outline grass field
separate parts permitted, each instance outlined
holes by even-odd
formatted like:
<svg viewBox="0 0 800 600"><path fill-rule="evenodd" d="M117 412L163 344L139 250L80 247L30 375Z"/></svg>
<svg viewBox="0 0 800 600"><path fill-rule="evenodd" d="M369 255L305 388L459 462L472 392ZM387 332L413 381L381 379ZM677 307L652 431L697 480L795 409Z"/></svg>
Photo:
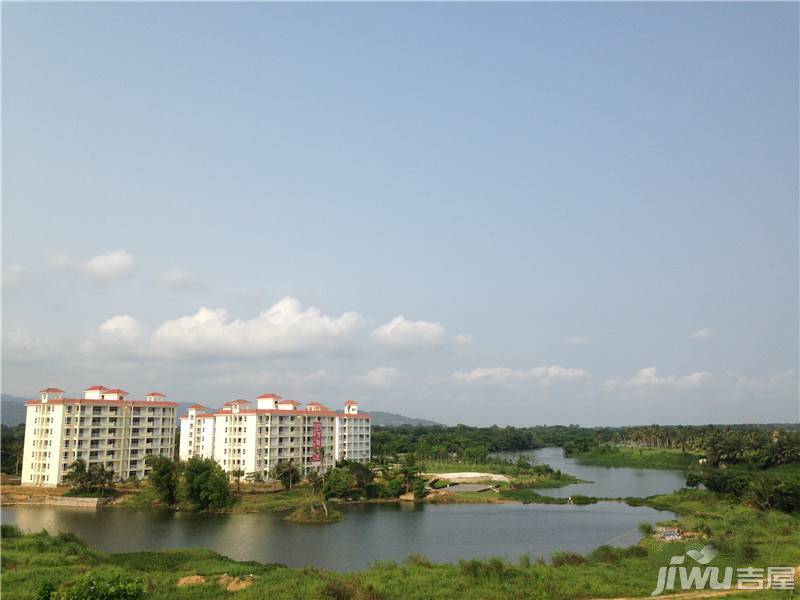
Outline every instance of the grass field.
<svg viewBox="0 0 800 600"><path fill-rule="evenodd" d="M421 556L410 556L401 564L391 562L377 563L367 570L350 573L336 573L316 568L290 569L282 566L232 561L209 550L181 550L111 554L96 552L72 535L53 536L43 533L22 536L14 528L3 526L1 587L4 600L32 599L46 582L65 590L86 575L101 580L118 574L125 581L138 581L149 599L199 600L228 597L240 598L389 600L436 599L497 600L511 598L566 600L611 597L648 597L655 584L658 568L666 564L672 554L682 554L686 549L682 542L665 546L651 537L628 549L602 547L587 555L559 552L549 561L533 561L525 555L512 564L501 559L466 560L456 564L434 564ZM709 492L688 490L647 500L647 504L679 513L678 523L686 529L705 532L708 540L721 552L714 562L716 566L755 567L798 565L800 561L800 516L761 511L724 501ZM188 587L177 587L178 579L189 576L202 576L206 582ZM250 586L235 592L224 591L219 581L224 584L234 578ZM775 591L748 595L757 598L788 598L789 594Z"/></svg>
<svg viewBox="0 0 800 600"><path fill-rule="evenodd" d="M684 453L679 450L650 448L612 447L614 448L599 448L589 452L572 454L570 457L587 463L604 466L661 469L685 469L696 463L701 456L691 453Z"/></svg>

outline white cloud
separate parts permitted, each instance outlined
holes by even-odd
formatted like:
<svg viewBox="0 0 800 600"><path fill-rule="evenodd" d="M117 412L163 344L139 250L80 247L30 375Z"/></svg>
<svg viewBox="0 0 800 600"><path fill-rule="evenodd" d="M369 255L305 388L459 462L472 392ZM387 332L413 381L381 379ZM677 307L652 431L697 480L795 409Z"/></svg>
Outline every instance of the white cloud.
<svg viewBox="0 0 800 600"><path fill-rule="evenodd" d="M585 345L591 343L592 339L588 336L572 336L565 339L566 343L576 345Z"/></svg>
<svg viewBox="0 0 800 600"><path fill-rule="evenodd" d="M181 269L172 269L159 274L159 284L178 290L184 290L201 289L206 287L185 271Z"/></svg>
<svg viewBox="0 0 800 600"><path fill-rule="evenodd" d="M672 375L660 376L656 367L649 367L640 370L630 379L623 381L611 379L604 382L603 387L609 391L624 389L636 390L659 389L687 389L698 388L708 385L713 382L713 376L707 372L696 372L685 375Z"/></svg>
<svg viewBox="0 0 800 600"><path fill-rule="evenodd" d="M120 315L111 318L104 322L99 328L100 333L122 340L131 341L139 339L142 332L142 326L136 319L128 315Z"/></svg>
<svg viewBox="0 0 800 600"><path fill-rule="evenodd" d="M95 256L82 263L81 268L86 275L96 280L104 282L113 282L121 279L128 275L132 270L134 265L134 256L121 248L107 253Z"/></svg>
<svg viewBox="0 0 800 600"><path fill-rule="evenodd" d="M701 328L690 335L690 339L703 340L707 340L713 338L713 330L706 328Z"/></svg>
<svg viewBox="0 0 800 600"><path fill-rule="evenodd" d="M401 371L391 367L377 367L369 371L365 374L355 378L357 382L368 386L381 388L390 386L402 375Z"/></svg>
<svg viewBox="0 0 800 600"><path fill-rule="evenodd" d="M16 287L21 281L24 268L18 265L11 265L3 268L2 277L2 283L3 287Z"/></svg>
<svg viewBox="0 0 800 600"><path fill-rule="evenodd" d="M164 322L151 336L152 348L159 354L172 357L201 356L255 357L265 355L283 355L341 348L348 343L363 323L363 318L357 312L347 312L336 318L321 314L319 309L312 307L303 310L298 299L286 297L251 320L232 320L224 309L201 308L195 314Z"/></svg>
<svg viewBox="0 0 800 600"><path fill-rule="evenodd" d="M411 321L402 316L398 316L391 321L379 327L372 332L371 337L374 341L388 348L395 349L413 349L440 345L445 341L446 333L444 326L437 322L419 321Z"/></svg>
<svg viewBox="0 0 800 600"><path fill-rule="evenodd" d="M557 382L578 381L588 378L588 373L583 369L562 367L558 365L536 367L525 370L515 370L507 367L477 368L470 371L460 371L452 374L450 378L463 383L481 383L510 384L519 382L532 381L543 387L547 387Z"/></svg>
<svg viewBox="0 0 800 600"><path fill-rule="evenodd" d="M14 363L22 363L37 360L43 357L47 352L47 347L44 341L37 336L30 333L26 328L18 326L7 329L3 332L2 343L2 352L3 360Z"/></svg>
<svg viewBox="0 0 800 600"><path fill-rule="evenodd" d="M472 335L466 334L459 334L454 337L454 341L458 344L463 345L468 345L473 343L473 339Z"/></svg>

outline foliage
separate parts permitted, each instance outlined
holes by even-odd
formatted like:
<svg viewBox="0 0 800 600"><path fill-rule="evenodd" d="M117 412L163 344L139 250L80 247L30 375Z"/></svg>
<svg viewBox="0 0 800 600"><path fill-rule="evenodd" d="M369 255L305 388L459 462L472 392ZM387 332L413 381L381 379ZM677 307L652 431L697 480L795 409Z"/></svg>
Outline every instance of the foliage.
<svg viewBox="0 0 800 600"><path fill-rule="evenodd" d="M24 442L25 424L22 423L12 427L4 425L0 426L0 471L7 474L20 475L22 470L22 465Z"/></svg>
<svg viewBox="0 0 800 600"><path fill-rule="evenodd" d="M118 572L108 573L89 572L77 581L74 586L62 592L51 592L50 600L139 600L145 596L145 588L141 579L130 577Z"/></svg>
<svg viewBox="0 0 800 600"><path fill-rule="evenodd" d="M64 483L71 487L71 495L81 495L93 497L111 495L108 491L112 483L114 474L112 470L106 469L104 465L99 463L92 463L88 465L84 459L79 458L71 464L63 478Z"/></svg>
<svg viewBox="0 0 800 600"><path fill-rule="evenodd" d="M232 503L233 497L228 482L228 477L217 462L211 458L192 457L187 461L183 471L179 493L183 499L192 503L202 509L224 509Z"/></svg>
<svg viewBox="0 0 800 600"><path fill-rule="evenodd" d="M285 489L291 490L293 486L299 482L301 478L300 472L293 462L289 461L285 461L279 462L273 467L271 474L272 478L281 482Z"/></svg>
<svg viewBox="0 0 800 600"><path fill-rule="evenodd" d="M178 465L172 460L164 456L151 454L145 458L145 462L150 470L149 479L151 484L156 491L161 501L169 505L174 504L177 500L179 481L179 472Z"/></svg>

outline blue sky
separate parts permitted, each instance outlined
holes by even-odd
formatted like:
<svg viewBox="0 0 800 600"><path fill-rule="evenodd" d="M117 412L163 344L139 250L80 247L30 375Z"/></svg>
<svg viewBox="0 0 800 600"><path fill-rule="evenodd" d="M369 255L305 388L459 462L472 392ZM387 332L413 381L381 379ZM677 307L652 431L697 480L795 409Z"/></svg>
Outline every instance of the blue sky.
<svg viewBox="0 0 800 600"><path fill-rule="evenodd" d="M337 405L351 397L369 407L456 423L485 424L793 421L798 419L798 6L794 4L145 4L7 4L3 6L3 391L28 397L47 384L75 393L91 384L119 385L139 396L155 387L174 399L212 404L266 392Z"/></svg>

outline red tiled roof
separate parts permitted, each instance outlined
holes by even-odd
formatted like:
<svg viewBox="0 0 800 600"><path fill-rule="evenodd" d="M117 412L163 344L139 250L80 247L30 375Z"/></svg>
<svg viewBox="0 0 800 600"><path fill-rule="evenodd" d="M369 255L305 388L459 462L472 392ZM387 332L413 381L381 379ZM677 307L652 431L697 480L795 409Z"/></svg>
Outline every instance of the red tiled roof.
<svg viewBox="0 0 800 600"><path fill-rule="evenodd" d="M105 405L116 406L137 405L143 407L153 406L166 407L176 407L177 403L174 402L162 401L130 400L112 399L87 399L61 398L63 399L50 400L46 403L50 405L73 404L78 405ZM42 399L33 399L25 402L26 405L33 405L42 404Z"/></svg>
<svg viewBox="0 0 800 600"><path fill-rule="evenodd" d="M272 399L272 398L280 400L282 398L276 394L272 393L266 393L259 396L258 395L258 399Z"/></svg>
<svg viewBox="0 0 800 600"><path fill-rule="evenodd" d="M49 387L41 390L39 391L42 392L47 392L62 393L65 391L58 388Z"/></svg>
<svg viewBox="0 0 800 600"><path fill-rule="evenodd" d="M159 392L151 392L146 395L148 396L152 396L165 397L165 395Z"/></svg>
<svg viewBox="0 0 800 600"><path fill-rule="evenodd" d="M286 400L282 399L277 403L280 404L288 404L297 405L301 404L297 401L293 400Z"/></svg>
<svg viewBox="0 0 800 600"><path fill-rule="evenodd" d="M115 393L121 395L129 395L129 393L121 389L114 389L110 390L105 390L109 393Z"/></svg>
<svg viewBox="0 0 800 600"><path fill-rule="evenodd" d="M348 405L357 405L358 403L356 401L352 400L348 400L343 404Z"/></svg>
<svg viewBox="0 0 800 600"><path fill-rule="evenodd" d="M104 386L100 385L96 385L85 389L84 391L96 391L107 390L109 389Z"/></svg>
<svg viewBox="0 0 800 600"><path fill-rule="evenodd" d="M194 404L190 406L189 409L204 409L207 408L203 406L198 404Z"/></svg>
<svg viewBox="0 0 800 600"><path fill-rule="evenodd" d="M228 406L240 404L251 404L251 402L247 400L242 399L238 399L236 400L230 401L223 404L223 406Z"/></svg>

